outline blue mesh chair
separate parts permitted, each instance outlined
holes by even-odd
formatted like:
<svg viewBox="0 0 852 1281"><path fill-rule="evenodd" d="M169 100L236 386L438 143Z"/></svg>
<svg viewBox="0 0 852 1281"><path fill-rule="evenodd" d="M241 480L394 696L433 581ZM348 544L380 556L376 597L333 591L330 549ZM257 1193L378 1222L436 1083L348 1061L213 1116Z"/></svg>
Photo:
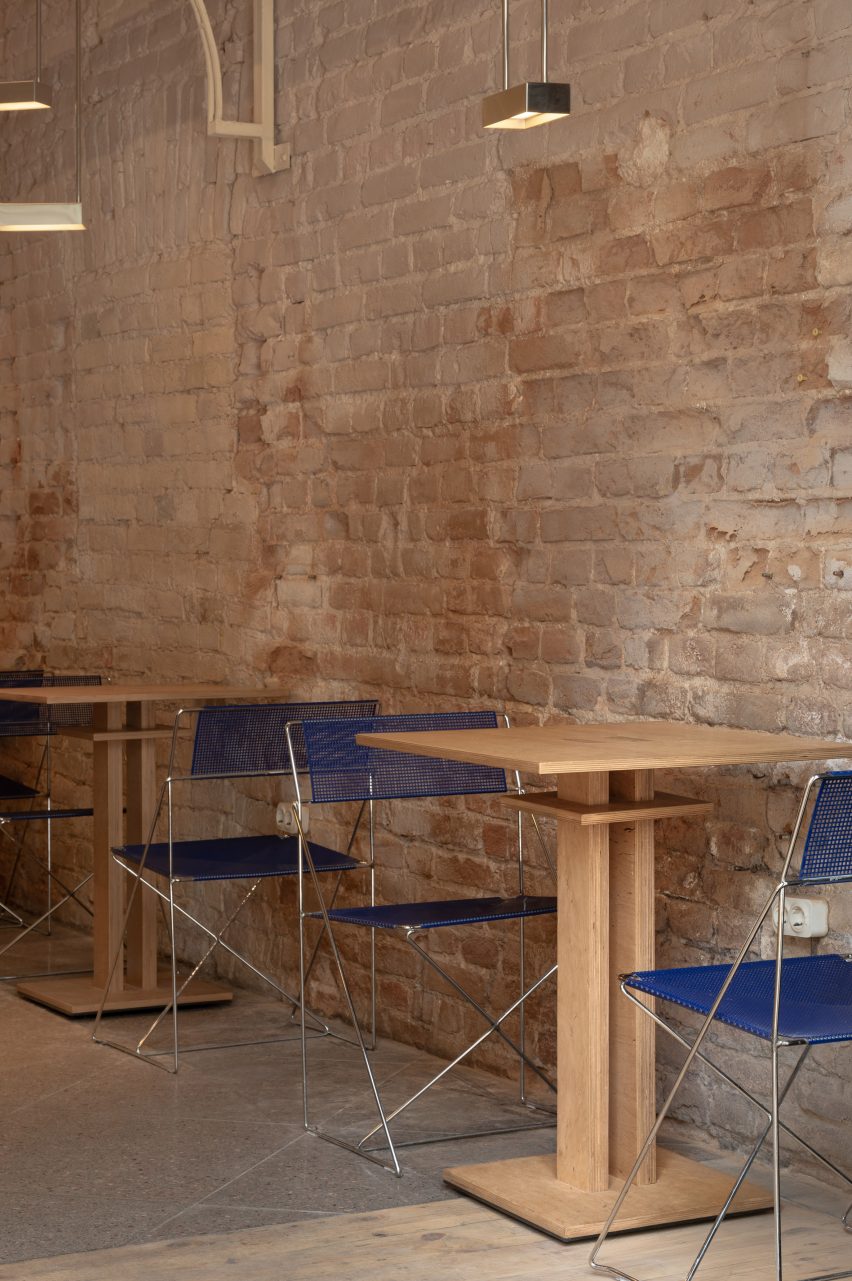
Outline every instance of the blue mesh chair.
<svg viewBox="0 0 852 1281"><path fill-rule="evenodd" d="M39 707L7 699L0 701L0 738L30 737L43 732ZM16 779L0 774L0 803L29 801L33 802L38 798L43 762L39 767L35 788ZM42 687L44 672L38 669L0 671L0 689L15 687ZM0 912L3 920L19 928L24 925L23 918L6 903L0 900ZM11 887L11 877L5 891L7 896Z"/></svg>
<svg viewBox="0 0 852 1281"><path fill-rule="evenodd" d="M298 838L279 834L219 836L196 839L176 839L173 826L174 791L181 785L240 779L291 776L293 734L288 741L286 726L311 719L359 717L376 712L376 700L303 702L210 707L180 711L175 718L168 768L146 842L115 848L112 855L134 881L124 917L124 931L111 967L110 979L120 961L134 900L139 888L156 895L165 909L171 960L171 998L133 1048L99 1034L106 997L96 1016L93 1039L177 1072L179 1067L178 1009L181 995L218 946L268 984L297 1011L304 1008L299 1000L232 946L223 937L264 879L299 876ZM177 885L230 881L247 883L248 887L222 926L214 930L175 899ZM206 951L179 984L174 930L177 915L193 924L207 937ZM340 875L369 866L364 862L333 850L321 849L318 854L319 872ZM146 1048L152 1034L170 1014L172 1026L171 1064L158 1062L163 1052ZM179 764L179 746L194 721L194 734L189 770ZM166 815L166 840L155 841L157 825L164 810ZM319 1031L328 1032L327 1026L308 1012Z"/></svg>
<svg viewBox="0 0 852 1281"><path fill-rule="evenodd" d="M784 958L783 926L787 891L795 888L852 884L852 771L815 775L808 783L791 837L782 875L732 965L719 964L634 973L622 978L622 992L689 1053L619 1195L589 1258L593 1269L623 1281L636 1281L627 1272L601 1263L598 1256L640 1168L649 1153L684 1078L696 1058L761 1110L766 1121L726 1200L685 1277L692 1280L767 1138L771 1133L774 1177L775 1269L777 1281L782 1280L782 1219L780 1163L780 1134L781 1130L852 1188L852 1179L782 1120L779 1109L814 1046L852 1041L852 958L833 954ZM700 1050L715 1020L768 1043L771 1057L771 1101L767 1107ZM692 1043L659 1017L647 998L664 1001L705 1016ZM774 959L752 961L746 959L777 903L778 914ZM780 1049L792 1046L799 1054L782 1087L780 1076ZM812 798L812 805L798 873L790 871ZM841 1220L846 1231L852 1231L851 1204ZM852 1270L832 1274L832 1278L852 1277Z"/></svg>
<svg viewBox="0 0 852 1281"><path fill-rule="evenodd" d="M310 1122L307 1056L303 1025L304 1125L315 1133L401 1175L397 1148L408 1145L392 1138L390 1124L493 1034L501 1038L528 1068L555 1090L543 1067L526 1053L521 1027L520 1045L511 1039L502 1026L512 1013L522 1013L525 1000L556 972L555 965L527 988L523 968L523 924L528 918L556 913L556 898L524 893L524 862L520 811L518 815L518 893L511 897L486 896L423 902L404 902L339 908L324 901L317 873L322 869L322 849L305 835L304 804L295 770L296 800L293 807L304 861L321 907L304 915L321 923L330 947L342 994L366 1071L379 1122L355 1145L325 1131ZM388 1113L380 1096L335 935L336 928L351 926L369 932L374 947L376 930L397 934L475 1010L486 1025L485 1031L411 1097ZM506 774L500 769L360 747L355 737L363 733L484 728L496 728L499 720L493 711L477 711L376 717L348 722L306 722L300 728L306 750L312 806L345 802L368 803L399 798L442 797L507 793ZM495 1018L421 946L420 938L437 930L462 929L501 921L520 921L521 996ZM499 1133L554 1124L548 1109L548 1119L474 1133ZM391 1165L365 1145L381 1131ZM443 1136L449 1138L471 1137L472 1133Z"/></svg>
<svg viewBox="0 0 852 1281"><path fill-rule="evenodd" d="M46 910L28 925L18 918L22 931L0 950L0 956L17 946L26 935L44 925L49 935L54 913L72 898L91 917L91 905L77 897L80 891L93 877L91 872L73 887L67 886L53 869L53 824L58 821L93 816L92 807L55 806L53 798L52 738L69 727L91 727L93 712L91 704L57 705L31 705L4 699L0 704L0 735L5 735L9 728L15 737L44 737L44 744L34 788L16 784L14 790L4 788L0 780L0 802L18 801L16 808L0 810L0 833L11 840L14 855L4 894L10 895L22 858L29 857L41 867L46 877ZM59 675L33 672L26 681L19 680L16 673L4 673L6 689L13 685L46 688L100 686L100 675ZM34 822L46 825L46 858L42 860L27 850L26 840ZM43 977L56 971L49 971L38 974L1 974L0 980L6 981L26 977ZM10 832L20 830L18 840L11 839ZM53 894L54 886L62 896L54 901Z"/></svg>
<svg viewBox="0 0 852 1281"><path fill-rule="evenodd" d="M0 738L15 738L39 736L45 733L43 707L7 699L0 699ZM7 776L0 774L0 802L32 800L40 795L41 766L34 787ZM32 669L23 671L0 671L0 691L14 687L25 688L39 688L43 685L45 673L41 670Z"/></svg>

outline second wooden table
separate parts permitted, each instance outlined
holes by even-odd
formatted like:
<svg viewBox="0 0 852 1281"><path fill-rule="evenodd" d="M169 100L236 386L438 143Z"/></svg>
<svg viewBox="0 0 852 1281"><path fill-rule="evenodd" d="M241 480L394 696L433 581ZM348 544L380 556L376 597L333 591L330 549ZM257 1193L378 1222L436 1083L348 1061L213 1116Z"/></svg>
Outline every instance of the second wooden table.
<svg viewBox="0 0 852 1281"><path fill-rule="evenodd" d="M97 1013L121 936L124 913L125 878L112 857L112 849L129 841L144 844L156 805L155 740L172 737L172 729L154 725L155 703L190 705L201 702L228 700L261 700L286 697L288 692L274 688L196 684L116 684L88 686L3 689L3 698L36 704L93 705L93 728L64 731L91 740L93 747L93 870L94 874L93 973L85 975L60 975L18 983L17 993L69 1016ZM116 966L105 1008L112 1012L166 1005L172 989L158 974L155 904L151 895L137 895L127 938L126 966ZM222 985L196 978L181 998L182 1005L229 1001L232 993ZM127 763L126 834L125 838L124 758Z"/></svg>

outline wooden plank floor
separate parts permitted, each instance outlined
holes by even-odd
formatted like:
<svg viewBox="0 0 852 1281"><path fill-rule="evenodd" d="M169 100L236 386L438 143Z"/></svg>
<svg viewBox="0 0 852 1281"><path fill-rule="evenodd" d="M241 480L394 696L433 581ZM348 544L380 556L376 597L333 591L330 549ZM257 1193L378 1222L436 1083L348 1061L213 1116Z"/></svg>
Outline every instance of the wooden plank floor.
<svg viewBox="0 0 852 1281"><path fill-rule="evenodd" d="M224 1234L182 1239L0 1266L0 1281L120 1281L386 1281L531 1281L548 1277L576 1281L593 1276L587 1266L588 1245L565 1246L467 1199L361 1213ZM852 1240L835 1219L796 1203L785 1214L787 1277L793 1278L852 1269ZM773 1276L770 1215L730 1221L702 1268L701 1281L770 1281ZM646 1281L682 1281L685 1261L691 1259L701 1238L700 1226L616 1237L607 1258L633 1271Z"/></svg>

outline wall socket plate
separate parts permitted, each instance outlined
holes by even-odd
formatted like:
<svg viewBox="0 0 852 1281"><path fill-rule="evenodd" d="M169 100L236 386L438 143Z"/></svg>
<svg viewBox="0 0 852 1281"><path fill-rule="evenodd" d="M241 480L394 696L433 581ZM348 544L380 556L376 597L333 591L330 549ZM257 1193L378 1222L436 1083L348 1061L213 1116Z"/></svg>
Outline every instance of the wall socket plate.
<svg viewBox="0 0 852 1281"><path fill-rule="evenodd" d="M827 936L828 930L828 904L826 900L818 898L799 898L787 896L785 904L785 916L784 935L801 938L814 938ZM777 929L778 919L778 902L776 901L773 910L773 924Z"/></svg>
<svg viewBox="0 0 852 1281"><path fill-rule="evenodd" d="M276 808L275 823L279 832L288 835L298 835L298 830L296 824L291 802L279 802ZM303 831L307 833L310 823L310 812L307 805L303 803L301 813L301 822Z"/></svg>

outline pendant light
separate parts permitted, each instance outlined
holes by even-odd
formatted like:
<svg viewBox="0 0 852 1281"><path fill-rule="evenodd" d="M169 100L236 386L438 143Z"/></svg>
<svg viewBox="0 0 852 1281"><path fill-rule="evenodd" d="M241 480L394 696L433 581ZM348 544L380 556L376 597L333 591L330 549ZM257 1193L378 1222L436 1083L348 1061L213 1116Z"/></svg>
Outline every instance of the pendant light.
<svg viewBox="0 0 852 1281"><path fill-rule="evenodd" d="M52 106L52 92L50 86L43 82L41 77L42 49L42 23L41 0L36 0L36 70L34 79L14 82L0 82L0 111L48 109Z"/></svg>
<svg viewBox="0 0 852 1281"><path fill-rule="evenodd" d="M75 7L75 160L76 200L70 203L30 202L0 203L0 232L37 231L74 231L85 230L82 213L81 194L81 60L81 0L76 0ZM32 84L34 88L39 82L41 50L41 13L40 5L37 9L37 78Z"/></svg>
<svg viewBox="0 0 852 1281"><path fill-rule="evenodd" d="M548 0L542 0L541 63L541 81L523 83L509 87L509 0L502 0L503 56L503 90L486 98L483 103L483 127L493 129L527 129L567 117L570 113L570 84L548 81Z"/></svg>

